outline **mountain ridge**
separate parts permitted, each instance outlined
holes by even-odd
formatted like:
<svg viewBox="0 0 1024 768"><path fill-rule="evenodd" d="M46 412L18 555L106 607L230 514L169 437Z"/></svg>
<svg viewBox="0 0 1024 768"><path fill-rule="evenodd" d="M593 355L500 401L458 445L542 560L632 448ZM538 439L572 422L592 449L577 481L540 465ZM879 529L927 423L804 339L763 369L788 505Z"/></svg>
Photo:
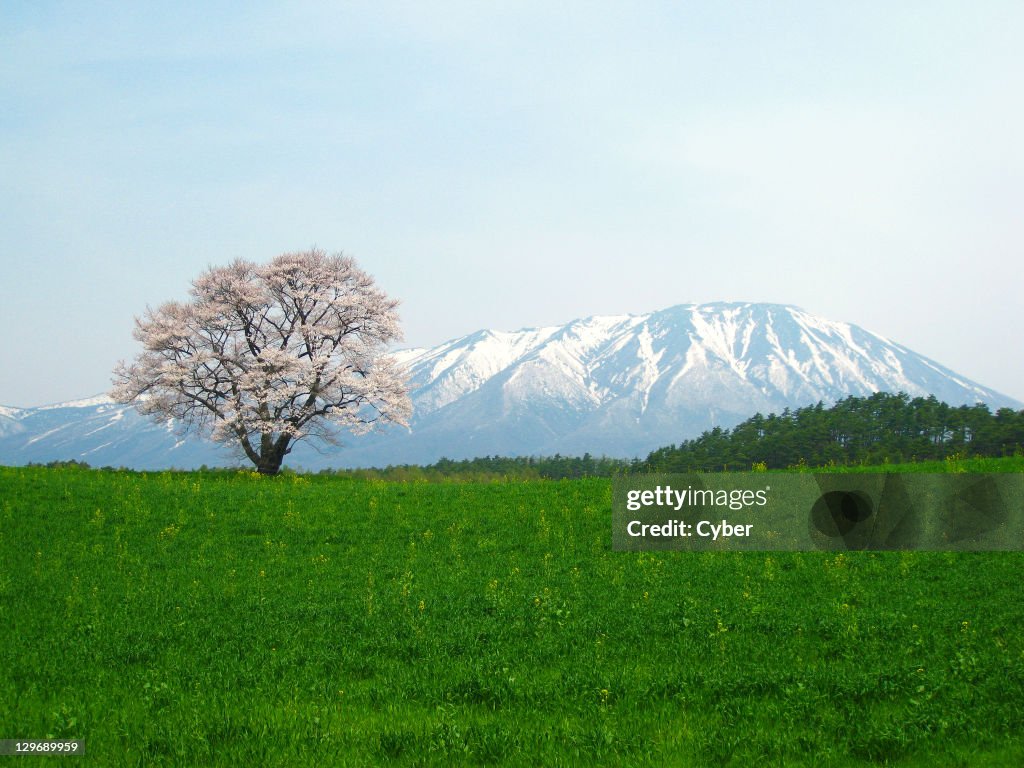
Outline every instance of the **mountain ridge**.
<svg viewBox="0 0 1024 768"><path fill-rule="evenodd" d="M429 348L412 348L391 353L407 368L414 411L409 427L345 440L341 447L321 450L300 443L288 463L306 468L420 463L487 455L584 454L630 457L694 436L713 426L729 427L753 415L882 391L934 396L953 405L985 401L991 408L1022 405L872 331L817 316L791 305L747 302L714 302L702 304L682 304L644 314L592 315L557 326L524 327L517 331L483 329ZM133 410L101 396L29 409L0 409L0 463L77 458L91 463L142 468L181 467L230 463L230 453L201 439L174 435L174 428L146 421Z"/></svg>

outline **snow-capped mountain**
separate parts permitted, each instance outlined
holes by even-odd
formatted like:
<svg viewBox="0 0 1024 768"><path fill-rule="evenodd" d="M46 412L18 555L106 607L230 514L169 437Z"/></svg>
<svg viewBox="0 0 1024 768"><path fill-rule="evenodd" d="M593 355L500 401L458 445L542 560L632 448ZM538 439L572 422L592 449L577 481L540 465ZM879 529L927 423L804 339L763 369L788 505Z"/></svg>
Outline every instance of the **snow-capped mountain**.
<svg viewBox="0 0 1024 768"><path fill-rule="evenodd" d="M296 447L287 464L309 468L432 462L444 456L590 454L629 457L696 435L714 426L731 426L752 415L882 391L933 396L951 404L983 402L993 408L1023 406L885 338L850 324L823 319L791 306L741 303L680 305L644 315L595 316L557 326L508 332L484 330L428 349L406 349L395 354L409 370L414 413L409 429L392 428L383 433L347 438L341 448ZM202 440L176 435L173 425L157 425L128 408L102 397L33 409L0 409L0 463L14 464L75 458L92 464L152 468L231 464L230 452Z"/></svg>

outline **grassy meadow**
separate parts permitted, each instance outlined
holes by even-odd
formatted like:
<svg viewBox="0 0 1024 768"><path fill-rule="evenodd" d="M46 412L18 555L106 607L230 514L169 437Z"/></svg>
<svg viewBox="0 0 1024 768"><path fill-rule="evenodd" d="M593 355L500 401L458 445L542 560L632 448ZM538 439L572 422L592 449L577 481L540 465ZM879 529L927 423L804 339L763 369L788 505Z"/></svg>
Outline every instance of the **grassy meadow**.
<svg viewBox="0 0 1024 768"><path fill-rule="evenodd" d="M209 473L133 473L74 469L0 468L0 738L75 738L85 741L85 757L0 757L13 765L192 766L543 765L1018 766L1024 763L1024 553L612 553L610 480L394 482L343 477ZM937 465L950 469L1023 468L1012 461L994 465Z"/></svg>

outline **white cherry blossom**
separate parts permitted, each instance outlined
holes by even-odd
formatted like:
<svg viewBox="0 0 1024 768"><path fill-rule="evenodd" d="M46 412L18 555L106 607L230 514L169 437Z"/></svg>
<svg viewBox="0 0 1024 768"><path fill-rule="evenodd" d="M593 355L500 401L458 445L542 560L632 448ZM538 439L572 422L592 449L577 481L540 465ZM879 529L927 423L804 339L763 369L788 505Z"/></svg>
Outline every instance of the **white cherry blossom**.
<svg viewBox="0 0 1024 768"><path fill-rule="evenodd" d="M210 268L192 282L190 302L168 302L136 319L135 337L145 348L132 363L116 366L112 397L162 421L175 420L220 442L237 445L262 474L276 474L296 441L309 438L334 444L342 431L361 433L389 422L406 425L411 412L405 372L387 353L388 344L401 339L395 300L389 299L350 257L315 250L281 255L264 266L240 259L227 266Z"/></svg>

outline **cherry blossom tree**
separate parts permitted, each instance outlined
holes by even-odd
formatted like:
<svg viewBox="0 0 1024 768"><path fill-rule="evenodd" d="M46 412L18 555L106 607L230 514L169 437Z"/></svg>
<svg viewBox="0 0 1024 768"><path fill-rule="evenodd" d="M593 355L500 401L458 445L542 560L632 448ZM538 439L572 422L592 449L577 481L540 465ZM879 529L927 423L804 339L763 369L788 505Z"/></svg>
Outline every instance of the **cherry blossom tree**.
<svg viewBox="0 0 1024 768"><path fill-rule="evenodd" d="M188 302L169 302L137 319L134 336L145 348L131 364L118 363L111 397L161 421L176 420L184 430L193 430L240 448L262 474L275 475L297 440L309 439L334 444L343 430L359 434L389 422L406 425L411 412L405 373L386 352L390 342L402 339L394 300L388 298L350 257L315 250L284 254L262 266L242 259L224 267L212 267L193 281Z"/></svg>

